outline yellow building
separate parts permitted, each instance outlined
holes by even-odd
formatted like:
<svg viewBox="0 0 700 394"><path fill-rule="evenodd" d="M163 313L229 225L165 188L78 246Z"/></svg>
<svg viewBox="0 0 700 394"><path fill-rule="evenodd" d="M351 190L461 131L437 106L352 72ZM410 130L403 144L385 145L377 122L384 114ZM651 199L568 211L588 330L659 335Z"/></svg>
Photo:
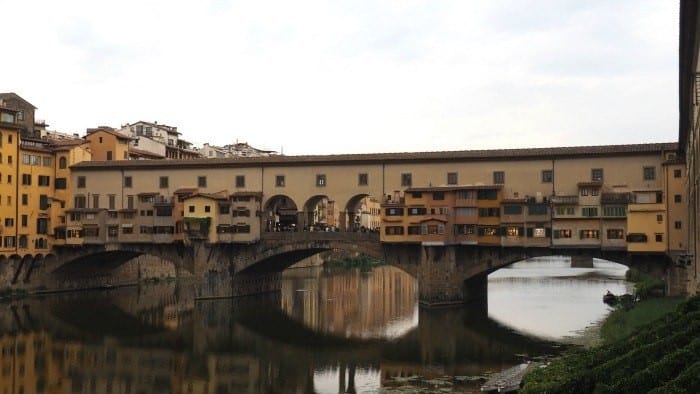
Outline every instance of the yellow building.
<svg viewBox="0 0 700 394"><path fill-rule="evenodd" d="M17 253L16 202L16 197L17 193L16 186L17 167L16 162L18 158L19 150L19 138L21 127L17 120L17 111L2 107L0 107L0 233L1 237L0 248L0 254L7 256Z"/></svg>
<svg viewBox="0 0 700 394"><path fill-rule="evenodd" d="M633 191L627 219L627 226L628 230L627 239L627 250L630 252L654 252L661 253L666 251L666 211L665 207L664 194L662 190L643 190L641 191Z"/></svg>
<svg viewBox="0 0 700 394"><path fill-rule="evenodd" d="M88 129L85 138L90 144L92 160L102 161L121 160L125 160L129 159L129 143L133 138L122 134L110 127L104 126L99 126L101 127Z"/></svg>
<svg viewBox="0 0 700 394"><path fill-rule="evenodd" d="M184 208L184 231L187 241L194 241L199 240L211 243L249 243L259 240L261 231L260 208L261 194L256 192L237 192L229 196L226 191L213 194L196 193L183 198Z"/></svg>
<svg viewBox="0 0 700 394"><path fill-rule="evenodd" d="M477 236L478 244L483 245L501 245L500 215L500 208L503 195L501 186L484 186L480 187L476 190L477 198L477 207L478 217Z"/></svg>
<svg viewBox="0 0 700 394"><path fill-rule="evenodd" d="M53 236L52 242L54 246L61 246L66 244L66 225L67 223L66 212L67 207L71 206L73 197L72 188L72 182L70 174L70 166L79 162L92 160L89 148L89 143L82 139L66 139L68 140L53 141L52 146L52 150L54 155L53 162L55 173L51 187L53 191L53 195L50 202L50 222L52 227L51 232Z"/></svg>
<svg viewBox="0 0 700 394"><path fill-rule="evenodd" d="M22 138L20 143L17 184L18 214L16 223L18 236L17 241L19 255L33 254L47 254L52 246L49 242L50 224L50 201L53 195L53 190L52 182L55 178L54 159L52 150L48 141L30 138Z"/></svg>

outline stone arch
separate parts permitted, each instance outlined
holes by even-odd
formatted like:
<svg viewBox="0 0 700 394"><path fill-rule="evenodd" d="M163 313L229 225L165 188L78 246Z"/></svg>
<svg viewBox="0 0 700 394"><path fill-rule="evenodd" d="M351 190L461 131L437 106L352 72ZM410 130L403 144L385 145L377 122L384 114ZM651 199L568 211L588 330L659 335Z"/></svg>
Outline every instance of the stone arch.
<svg viewBox="0 0 700 394"><path fill-rule="evenodd" d="M345 205L344 210L341 214L341 221L344 225L340 227L347 231L378 231L380 224L379 217L380 201L377 197L370 194L358 194L351 197Z"/></svg>
<svg viewBox="0 0 700 394"><path fill-rule="evenodd" d="M313 195L303 204L303 210L300 214L300 220L298 224L300 226L304 229L313 230L324 230L338 227L335 201L331 200L327 195Z"/></svg>
<svg viewBox="0 0 700 394"><path fill-rule="evenodd" d="M463 248L457 259L474 262L476 265L474 269L470 270L474 275L489 274L518 262L526 260L534 257L561 256L574 258L596 258L605 260L627 266L631 266L631 262L627 257L626 251L603 251L595 249L552 249L548 247L535 247L529 248L511 247L507 248L495 247L476 247L474 248Z"/></svg>
<svg viewBox="0 0 700 394"><path fill-rule="evenodd" d="M268 198L263 207L263 228L265 232L278 231L294 227L298 227L298 206L292 198L286 195L280 194Z"/></svg>

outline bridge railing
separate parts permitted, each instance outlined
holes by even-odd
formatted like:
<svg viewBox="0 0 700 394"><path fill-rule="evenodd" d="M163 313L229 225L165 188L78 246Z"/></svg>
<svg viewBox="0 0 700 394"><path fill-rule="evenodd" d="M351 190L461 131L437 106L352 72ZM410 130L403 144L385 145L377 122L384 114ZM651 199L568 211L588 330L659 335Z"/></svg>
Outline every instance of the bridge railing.
<svg viewBox="0 0 700 394"><path fill-rule="evenodd" d="M262 235L261 240L266 241L272 241L276 240L285 241L330 241L330 240L358 242L379 242L379 233L373 232L322 232L264 232Z"/></svg>

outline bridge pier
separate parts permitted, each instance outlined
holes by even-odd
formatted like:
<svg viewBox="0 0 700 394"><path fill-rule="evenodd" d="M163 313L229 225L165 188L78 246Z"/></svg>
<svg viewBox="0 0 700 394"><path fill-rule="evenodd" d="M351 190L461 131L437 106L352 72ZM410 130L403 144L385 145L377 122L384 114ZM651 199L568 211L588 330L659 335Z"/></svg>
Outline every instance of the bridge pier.
<svg viewBox="0 0 700 394"><path fill-rule="evenodd" d="M467 256L459 250L460 246L456 245L448 246L421 246L421 259L418 271L419 303L427 307L461 304L478 300L484 300L487 295L487 274L475 275L466 280L470 261L464 261L471 256Z"/></svg>

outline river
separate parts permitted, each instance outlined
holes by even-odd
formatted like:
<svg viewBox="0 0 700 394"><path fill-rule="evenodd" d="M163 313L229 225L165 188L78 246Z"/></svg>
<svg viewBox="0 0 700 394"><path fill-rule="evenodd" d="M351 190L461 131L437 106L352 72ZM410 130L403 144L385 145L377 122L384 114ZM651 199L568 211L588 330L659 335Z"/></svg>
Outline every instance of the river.
<svg viewBox="0 0 700 394"><path fill-rule="evenodd" d="M596 259L592 268L572 268L567 258L547 258L518 263L490 275L487 302L455 308L426 309L418 307L417 284L408 274L387 265L364 269L327 267L286 270L280 293L231 299L195 300L192 283L169 281L139 286L26 298L0 305L0 393L71 392L96 393L326 393L478 392L479 376L515 365L526 359L558 353L567 343L575 343L585 334L595 333L595 326L610 310L600 301L606 289L618 294L629 290L622 266Z"/></svg>

